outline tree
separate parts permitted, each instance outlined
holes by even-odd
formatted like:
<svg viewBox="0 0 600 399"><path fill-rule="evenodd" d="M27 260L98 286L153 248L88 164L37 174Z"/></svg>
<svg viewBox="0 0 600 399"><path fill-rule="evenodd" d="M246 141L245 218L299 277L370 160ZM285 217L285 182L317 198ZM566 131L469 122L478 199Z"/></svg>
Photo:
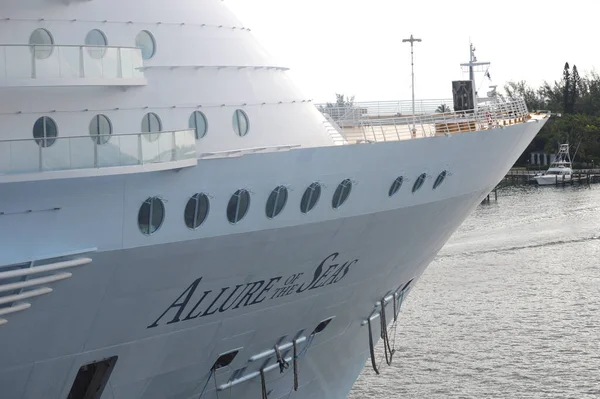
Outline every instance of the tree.
<svg viewBox="0 0 600 399"><path fill-rule="evenodd" d="M451 111L450 107L445 104L440 104L442 105L438 106L435 112L438 113L447 113L451 112Z"/></svg>
<svg viewBox="0 0 600 399"><path fill-rule="evenodd" d="M568 62L566 62L563 71L563 107L565 113L572 113L573 111L571 107L571 101L570 101L572 93L571 90L571 80L570 67Z"/></svg>
<svg viewBox="0 0 600 399"><path fill-rule="evenodd" d="M571 113L573 113L575 109L575 106L581 94L582 90L582 81L578 73L576 65L574 65L572 70L571 79L571 84L569 100L569 105Z"/></svg>

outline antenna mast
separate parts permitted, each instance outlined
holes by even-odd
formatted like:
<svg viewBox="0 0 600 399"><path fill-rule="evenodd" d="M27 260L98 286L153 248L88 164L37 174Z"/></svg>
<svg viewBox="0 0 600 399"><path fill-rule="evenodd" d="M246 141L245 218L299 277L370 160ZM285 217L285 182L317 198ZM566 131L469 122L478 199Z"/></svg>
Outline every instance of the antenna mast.
<svg viewBox="0 0 600 399"><path fill-rule="evenodd" d="M412 85L412 105L413 123L413 127L412 131L414 136L416 131L415 124L415 99L414 76L414 58L413 54L414 54L413 48L414 46L414 42L420 42L423 40L415 38L414 38L412 34L411 35L409 39L403 39L402 42L410 42L411 48L411 63Z"/></svg>
<svg viewBox="0 0 600 399"><path fill-rule="evenodd" d="M491 64L488 62L478 62L475 53L476 50L473 44L474 43L470 43L470 53L469 62L461 64L461 67L467 67L469 74L469 79L472 83L473 87L473 93L474 103L477 107L477 89L475 81L475 72L482 72L487 73L487 68Z"/></svg>

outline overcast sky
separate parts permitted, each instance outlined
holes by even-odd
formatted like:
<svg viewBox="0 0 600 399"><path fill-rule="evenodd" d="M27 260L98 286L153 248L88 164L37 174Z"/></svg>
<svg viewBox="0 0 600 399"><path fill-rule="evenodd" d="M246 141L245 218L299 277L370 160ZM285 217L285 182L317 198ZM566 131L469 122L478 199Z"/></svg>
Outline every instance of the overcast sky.
<svg viewBox="0 0 600 399"><path fill-rule="evenodd" d="M493 62L489 71L494 83L501 87L509 80L525 80L536 86L545 81L559 80L565 61L576 64L581 74L600 64L600 23L598 19L600 8L593 0L573 0L565 2L530 0L463 0L459 1L357 0L225 0L228 5L261 42L266 50L281 64L291 68L292 76L309 98L319 101L332 100L335 92L355 95L358 101L411 99L410 68L410 44L400 42L412 34L424 41L415 45L416 97L424 99L451 98L451 80L466 78L458 64L469 61L469 38L475 43L477 60ZM486 90L489 83L479 74L475 82Z"/></svg>

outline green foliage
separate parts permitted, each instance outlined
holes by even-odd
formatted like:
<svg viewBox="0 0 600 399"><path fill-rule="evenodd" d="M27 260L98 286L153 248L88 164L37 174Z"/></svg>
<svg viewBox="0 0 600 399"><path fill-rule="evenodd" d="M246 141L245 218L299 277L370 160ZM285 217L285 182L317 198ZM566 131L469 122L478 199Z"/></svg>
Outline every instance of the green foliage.
<svg viewBox="0 0 600 399"><path fill-rule="evenodd" d="M449 106L445 104L440 104L442 105L438 106L435 112L438 113L447 113L451 112L451 110Z"/></svg>
<svg viewBox="0 0 600 399"><path fill-rule="evenodd" d="M519 96L525 100L530 111L541 110L549 110L555 113L562 113L562 118L552 118L539 133L520 160L521 165L525 163L530 152L541 151L551 154L556 152L560 143L570 143L573 153L579 144L576 161L580 162L600 164L600 76L594 70L581 78L575 65L571 68L565 63L561 80L553 83L545 82L537 89L531 87L525 82L508 82L504 88L505 95L510 98Z"/></svg>

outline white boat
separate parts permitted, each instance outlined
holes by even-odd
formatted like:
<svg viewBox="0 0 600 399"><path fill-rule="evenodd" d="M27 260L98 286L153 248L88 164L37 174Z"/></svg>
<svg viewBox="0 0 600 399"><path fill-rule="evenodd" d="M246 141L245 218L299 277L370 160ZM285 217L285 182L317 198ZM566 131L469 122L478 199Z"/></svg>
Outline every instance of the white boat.
<svg viewBox="0 0 600 399"><path fill-rule="evenodd" d="M564 182L571 182L573 172L572 169L572 164L569 152L569 144L561 144L559 147L559 151L554 160L550 165L548 169L545 173L537 175L534 178L538 185L553 185L560 184Z"/></svg>
<svg viewBox="0 0 600 399"><path fill-rule="evenodd" d="M5 399L142 399L287 398L345 398L383 331L399 317L402 300L457 227L497 184L548 119L546 114L529 114L522 99L476 105L474 109L401 118L374 117L368 105L357 126L339 129L292 83L284 66L275 64L221 0L93 0L89 1L5 0L0 3L0 265L0 398Z"/></svg>

